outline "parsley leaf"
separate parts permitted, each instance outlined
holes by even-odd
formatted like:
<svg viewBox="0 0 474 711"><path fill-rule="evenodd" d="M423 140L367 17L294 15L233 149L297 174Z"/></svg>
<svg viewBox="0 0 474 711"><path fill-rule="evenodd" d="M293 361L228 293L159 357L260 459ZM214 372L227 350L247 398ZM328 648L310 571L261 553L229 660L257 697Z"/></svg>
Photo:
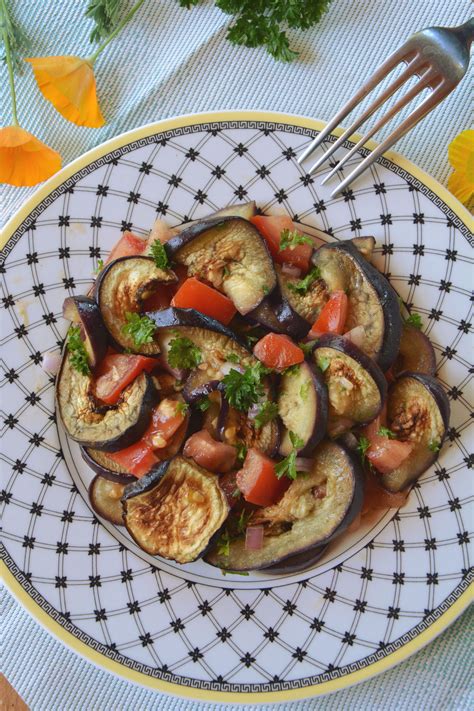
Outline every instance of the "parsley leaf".
<svg viewBox="0 0 474 711"><path fill-rule="evenodd" d="M229 373L225 375L222 381L224 388L226 397L230 405L241 411L246 412L253 404L257 403L264 393L262 378L269 371L260 362L246 368L243 373L232 368Z"/></svg>
<svg viewBox="0 0 474 711"><path fill-rule="evenodd" d="M276 403L270 401L266 401L262 406L259 411L254 420L254 425L256 429L261 429L265 425L277 417L278 413L278 407Z"/></svg>
<svg viewBox="0 0 474 711"><path fill-rule="evenodd" d="M221 555L227 557L230 555L230 548L231 538L227 529L221 534L221 535L217 542L217 549L218 555Z"/></svg>
<svg viewBox="0 0 474 711"><path fill-rule="evenodd" d="M138 346L153 342L153 335L156 329L156 325L148 316L141 316L137 313L126 312L125 317L127 323L122 326L122 333L131 337L135 345Z"/></svg>
<svg viewBox="0 0 474 711"><path fill-rule="evenodd" d="M441 444L439 441L433 440L431 441L430 441L428 445L428 449L433 452L439 452L441 448Z"/></svg>
<svg viewBox="0 0 474 711"><path fill-rule="evenodd" d="M320 276L320 271L319 267L315 266L310 271L303 279L293 282L288 282L287 285L290 290L300 294L304 296L313 284Z"/></svg>
<svg viewBox="0 0 474 711"><path fill-rule="evenodd" d="M94 271L94 274L99 274L102 270L104 266L104 260L99 258L97 261L97 266Z"/></svg>
<svg viewBox="0 0 474 711"><path fill-rule="evenodd" d="M281 375L296 375L299 373L300 369L300 364L298 363L290 366L289 366L281 371Z"/></svg>
<svg viewBox="0 0 474 711"><path fill-rule="evenodd" d="M70 359L71 365L75 370L84 375L86 375L90 373L87 350L80 334L80 326L71 326L68 331L67 344L67 348L70 354Z"/></svg>
<svg viewBox="0 0 474 711"><path fill-rule="evenodd" d="M240 359L237 353L232 353L232 352L226 355L226 361L235 363L239 363L240 361Z"/></svg>
<svg viewBox="0 0 474 711"><path fill-rule="evenodd" d="M358 442L357 449L360 455L363 461L365 457L367 452L370 447L370 442L365 436L361 436Z"/></svg>
<svg viewBox="0 0 474 711"><path fill-rule="evenodd" d="M304 244L312 244L311 238L296 231L291 231L285 228L281 233L280 238L279 251L282 251L286 249L294 249L297 245Z"/></svg>
<svg viewBox="0 0 474 711"><path fill-rule="evenodd" d="M164 245L157 238L150 246L150 254L154 260L156 266L161 269L165 270L169 268L169 259L166 251Z"/></svg>
<svg viewBox="0 0 474 711"><path fill-rule="evenodd" d="M378 431L377 435L388 438L389 439L395 439L396 437L395 433L391 430L385 426L381 426Z"/></svg>
<svg viewBox="0 0 474 711"><path fill-rule="evenodd" d="M208 410L210 406L211 402L207 396L206 396L200 400L197 404L197 408L202 412L204 412Z"/></svg>
<svg viewBox="0 0 474 711"><path fill-rule="evenodd" d="M197 367L202 361L202 357L200 349L196 346L192 340L186 337L178 337L171 340L169 344L169 350L167 355L167 359L170 366L174 368L178 368L189 369Z"/></svg>
<svg viewBox="0 0 474 711"><path fill-rule="evenodd" d="M421 318L420 314L414 312L409 315L405 320L406 324L415 328L419 330L423 327L423 322Z"/></svg>
<svg viewBox="0 0 474 711"><path fill-rule="evenodd" d="M235 445L237 450L237 460L240 462L244 462L245 459L247 454L247 447L242 443L237 443L239 444Z"/></svg>
<svg viewBox="0 0 474 711"><path fill-rule="evenodd" d="M304 445L304 441L291 431L289 433L290 440L293 447L292 451L281 461L275 465L275 473L278 479L285 475L294 481L297 477L296 460L298 450Z"/></svg>
<svg viewBox="0 0 474 711"><path fill-rule="evenodd" d="M237 531L241 534L245 532L247 527L248 522L251 516L251 512L248 512L244 510L246 509L242 509L241 513L237 521Z"/></svg>
<svg viewBox="0 0 474 711"><path fill-rule="evenodd" d="M186 414L189 409L189 405L187 403L179 401L176 405L175 409L175 413L176 415L181 414Z"/></svg>
<svg viewBox="0 0 474 711"><path fill-rule="evenodd" d="M232 493L231 495L232 497L237 499L241 498L242 494L239 488L237 486Z"/></svg>
<svg viewBox="0 0 474 711"><path fill-rule="evenodd" d="M97 42L110 35L117 25L121 8L121 0L90 0L86 10L85 16L91 19L96 23L91 33L90 38L91 43Z"/></svg>
<svg viewBox="0 0 474 711"><path fill-rule="evenodd" d="M298 345L303 351L304 355L309 355L312 351L316 342L316 340L311 340L306 343L302 342L299 342Z"/></svg>

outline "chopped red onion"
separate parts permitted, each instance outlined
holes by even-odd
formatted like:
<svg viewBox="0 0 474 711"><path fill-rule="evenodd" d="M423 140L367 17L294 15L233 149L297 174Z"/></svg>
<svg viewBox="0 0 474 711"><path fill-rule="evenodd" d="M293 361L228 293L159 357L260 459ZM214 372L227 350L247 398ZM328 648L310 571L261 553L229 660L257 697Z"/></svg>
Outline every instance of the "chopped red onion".
<svg viewBox="0 0 474 711"><path fill-rule="evenodd" d="M61 362L61 354L57 351L45 353L43 358L42 365L43 370L49 373L56 374L59 370Z"/></svg>
<svg viewBox="0 0 474 711"><path fill-rule="evenodd" d="M296 470L304 472L311 472L313 464L313 459L309 458L301 457L297 457L295 461Z"/></svg>
<svg viewBox="0 0 474 711"><path fill-rule="evenodd" d="M263 547L264 529L262 525L252 526L247 527L246 531L245 542L245 550L259 550Z"/></svg>
<svg viewBox="0 0 474 711"><path fill-rule="evenodd" d="M344 334L345 339L346 338L359 348L361 348L364 344L366 333L364 327L359 325Z"/></svg>
<svg viewBox="0 0 474 711"><path fill-rule="evenodd" d="M291 277L298 278L301 276L301 269L298 268L294 266L284 263L282 266L282 272L286 275Z"/></svg>

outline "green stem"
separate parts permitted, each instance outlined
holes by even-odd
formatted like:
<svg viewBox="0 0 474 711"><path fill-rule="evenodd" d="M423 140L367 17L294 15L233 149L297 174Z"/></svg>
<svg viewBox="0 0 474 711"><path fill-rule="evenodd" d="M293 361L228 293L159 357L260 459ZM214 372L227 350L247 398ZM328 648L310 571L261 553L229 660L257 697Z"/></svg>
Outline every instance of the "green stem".
<svg viewBox="0 0 474 711"><path fill-rule="evenodd" d="M11 95L13 123L17 127L19 124L17 114L16 94L15 90L13 68L9 38L7 30L7 22L9 21L8 12L4 0L0 0L2 34L5 50L5 57L8 71L10 91Z"/></svg>
<svg viewBox="0 0 474 711"><path fill-rule="evenodd" d="M88 61L92 64L94 64L97 58L111 41L120 33L125 26L132 18L141 6L145 0L139 0L124 17L114 30L109 36L97 49L93 54L88 57Z"/></svg>

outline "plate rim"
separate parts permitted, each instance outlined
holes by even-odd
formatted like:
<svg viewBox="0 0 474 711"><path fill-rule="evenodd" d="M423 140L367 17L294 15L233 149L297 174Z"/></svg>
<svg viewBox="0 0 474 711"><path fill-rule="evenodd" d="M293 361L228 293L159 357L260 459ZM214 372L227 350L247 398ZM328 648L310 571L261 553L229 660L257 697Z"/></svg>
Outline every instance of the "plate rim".
<svg viewBox="0 0 474 711"><path fill-rule="evenodd" d="M240 692L212 691L189 687L145 675L106 657L75 637L45 612L15 578L2 559L0 566L2 580L15 598L33 618L65 645L95 665L131 682L169 694L207 701L239 703L245 702L260 703L288 701L326 694L349 687L372 677L403 661L426 645L447 628L468 606L473 596L474 585L470 585L428 628L398 649L367 667L347 674L343 677L302 688L268 692ZM121 134L102 143L83 154L63 168L30 196L7 222L1 231L0 244L1 250L19 226L45 197L70 177L93 161L114 150L158 132L174 129L188 125L230 120L247 121L278 122L318 131L324 128L326 122L299 115L280 112L252 110L228 110L180 115L150 123ZM437 194L464 223L469 225L473 219L467 209L439 182L406 158L392 150L383 155L419 180ZM371 151L378 145L375 141L368 141L367 146ZM333 130L334 135L341 135L344 128Z"/></svg>

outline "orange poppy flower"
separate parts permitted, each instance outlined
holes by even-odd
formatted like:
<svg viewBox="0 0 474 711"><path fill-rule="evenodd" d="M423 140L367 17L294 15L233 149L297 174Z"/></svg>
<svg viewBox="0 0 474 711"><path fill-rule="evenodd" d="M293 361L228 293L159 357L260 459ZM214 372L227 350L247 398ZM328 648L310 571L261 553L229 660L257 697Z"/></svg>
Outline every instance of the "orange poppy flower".
<svg viewBox="0 0 474 711"><path fill-rule="evenodd" d="M38 57L25 59L33 66L34 75L40 90L45 98L50 101L60 114L70 121L78 125L97 128L104 125L105 121L98 103L93 65L91 61L77 56L51 56L47 57Z"/></svg>
<svg viewBox="0 0 474 711"><path fill-rule="evenodd" d="M0 182L18 186L32 186L49 178L61 168L61 159L60 155L27 131L18 126L8 126L0 129Z"/></svg>
<svg viewBox="0 0 474 711"><path fill-rule="evenodd" d="M473 207L474 197L474 130L470 129L462 132L451 142L448 153L449 161L455 171L449 176L448 186L449 190L464 204L469 208Z"/></svg>

